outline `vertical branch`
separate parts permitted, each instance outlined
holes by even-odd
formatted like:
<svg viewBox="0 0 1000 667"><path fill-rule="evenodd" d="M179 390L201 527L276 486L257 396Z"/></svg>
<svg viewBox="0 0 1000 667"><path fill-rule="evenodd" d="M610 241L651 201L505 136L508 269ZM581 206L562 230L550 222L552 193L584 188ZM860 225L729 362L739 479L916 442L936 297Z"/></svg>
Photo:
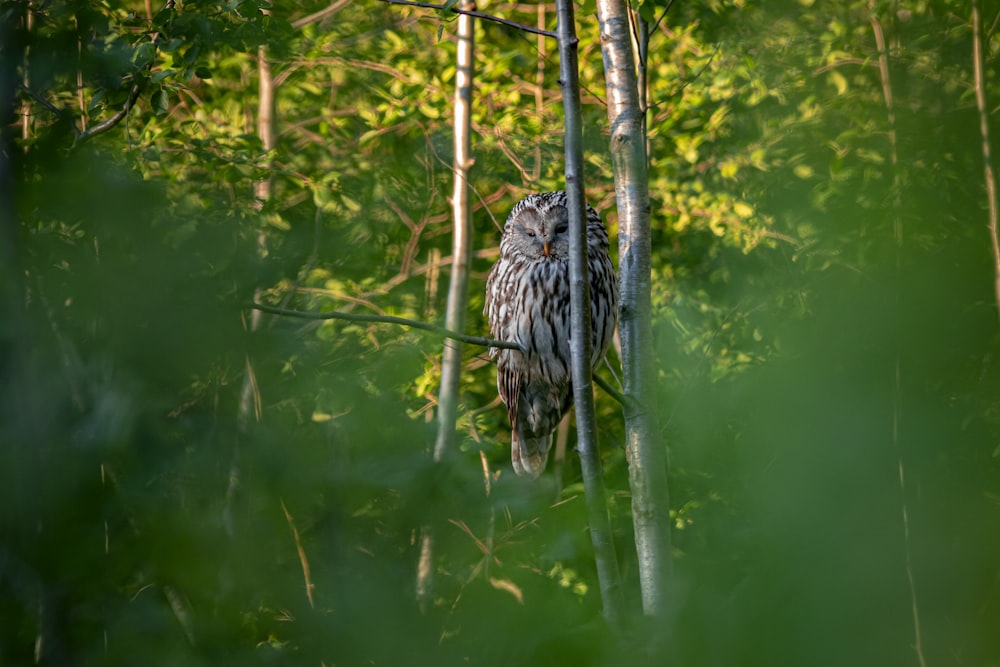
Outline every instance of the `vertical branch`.
<svg viewBox="0 0 1000 667"><path fill-rule="evenodd" d="M16 12L10 11L0 16L0 273L0 309L9 314L0 326L0 369L15 360L13 345L14 337L13 326L20 324L20 315L23 305L23 273L20 269L19 240L19 223L15 203L16 193L13 161L15 160L14 139L11 130L15 125L17 98L17 63L20 57L27 57L26 47L19 38L18 23L23 20ZM29 26L30 8L25 7L28 17L23 18L24 24ZM3 358L10 342L10 358Z"/></svg>
<svg viewBox="0 0 1000 667"><path fill-rule="evenodd" d="M627 8L623 0L597 0L607 93L607 103L619 225L620 332L625 392L630 399L625 406L626 452L628 457L635 539L644 613L649 616L661 616L666 613L667 595L672 569L672 552L665 447L661 440L656 405L656 372L652 345L650 208L643 117L630 40Z"/></svg>
<svg viewBox="0 0 1000 667"><path fill-rule="evenodd" d="M32 106L29 98L26 95L22 103L22 123L21 134L22 140L26 142L31 136L31 122ZM30 51L30 46L26 45L24 49L23 74L22 83L25 89L30 89L30 69L29 65ZM29 3L25 8L25 32L30 34L33 28L34 20L34 14ZM27 151L27 144L23 147Z"/></svg>
<svg viewBox="0 0 1000 667"><path fill-rule="evenodd" d="M565 178L570 230L571 347L573 387L578 443L590 529L605 617L613 627L619 627L623 619L623 594L607 508L596 428L591 365L592 355L591 314L587 257L587 240L583 176L582 127L578 73L578 45L572 0L557 0L558 26L557 30L560 56L560 74L565 121Z"/></svg>
<svg viewBox="0 0 1000 667"><path fill-rule="evenodd" d="M75 23L77 30L77 39L76 60L77 68L76 93L80 114L80 130L86 133L87 127L87 108L85 103L84 94L83 71L82 56L83 52L82 45L82 38L79 17L77 17Z"/></svg>
<svg viewBox="0 0 1000 667"><path fill-rule="evenodd" d="M471 207L469 193L468 174L473 162L470 152L470 136L472 89L474 70L474 19L466 14L458 17L458 42L454 107L454 184L452 200L453 226L452 261L446 315L446 329L463 332L465 328L469 271L472 251L471 232ZM454 437L462 363L463 343L455 340L446 340L443 353L441 388L439 394L438 433L434 451L434 461L440 461L448 450ZM474 3L465 3L468 9L474 9Z"/></svg>
<svg viewBox="0 0 1000 667"><path fill-rule="evenodd" d="M544 111L544 77L547 52L547 38L539 33L536 37L536 44L537 56L535 78L535 112L539 120L540 126L544 126L542 119ZM540 141L534 147L534 163L532 169L532 178L536 181L540 180L541 174L542 151ZM540 31L545 29L546 15L546 5L543 1L537 5L537 27Z"/></svg>
<svg viewBox="0 0 1000 667"><path fill-rule="evenodd" d="M978 0L972 0L973 50L973 68L975 93L980 129L984 168L984 177L988 209L988 226L991 242L995 275L995 295L1000 316L1000 236L998 236L998 218L999 218L996 180L994 176L990 146L989 115L987 107L985 82L983 73L984 63L982 29Z"/></svg>
<svg viewBox="0 0 1000 667"><path fill-rule="evenodd" d="M896 246L896 287L897 311L902 285L901 269L903 238L903 225L901 211L901 192L902 188L899 167L895 109L889 64L889 54L884 32L876 10L875 0L869 2L870 20L877 49L880 78L887 113L892 171L893 205L893 236ZM904 552L904 565L907 578L914 632L914 648L920 667L926 667L922 644L922 635L918 601L912 564L912 550L910 542L910 531L905 472L901 444L902 406L902 366L900 353L897 348L893 371L892 414L892 440L896 458L900 497Z"/></svg>
<svg viewBox="0 0 1000 667"><path fill-rule="evenodd" d="M474 66L475 25L473 17L463 14L458 17L457 37L458 41L454 106L454 186L452 199L453 221L453 237L452 260L446 314L446 328L453 331L464 332L468 302L468 280L473 248L468 173L472 165L470 132ZM453 445L458 407L464 345L461 341L446 339L443 350L441 383L438 398L438 430L433 453L434 463L440 463ZM417 577L417 598L422 608L432 596L433 526L428 524L423 527ZM476 6L471 2L465 2L462 8L472 10Z"/></svg>
<svg viewBox="0 0 1000 667"><path fill-rule="evenodd" d="M274 149L275 143L274 118L274 82L267 54L265 44L258 47L257 57L259 81L259 94L257 124L257 132L262 144L263 151L268 154ZM268 171L267 175L255 183L255 194L260 204L270 199L272 190L272 178L270 172L270 156L268 156L264 166Z"/></svg>
<svg viewBox="0 0 1000 667"><path fill-rule="evenodd" d="M313 593L315 586L311 578L311 571L308 559L293 517L290 513L283 499L279 499L281 507L293 537L302 570L306 594L310 607L315 608L314 597Z"/></svg>
<svg viewBox="0 0 1000 667"><path fill-rule="evenodd" d="M273 150L275 143L274 118L274 82L265 45L258 47L257 60L259 84L258 110L256 128L263 150L268 153ZM245 368L238 409L238 428L241 434L250 426L252 416L254 421L260 421L262 414L261 397L252 356L245 355ZM235 446L229 472L224 510L224 525L229 536L233 534L232 507L240 481L240 451L238 441ZM268 170L266 175L254 184L254 193L258 210L270 199L272 192L272 180L270 172L270 154L265 165ZM262 312L255 310L249 315L249 323L244 319L244 327L253 332L258 330L261 324ZM262 255L266 249L266 236L262 228L258 233L258 250ZM258 301L259 289L253 299Z"/></svg>
<svg viewBox="0 0 1000 667"><path fill-rule="evenodd" d="M889 67L889 55L887 45L881 23L875 11L875 0L871 0L869 5L870 11L870 19L877 48L880 78L887 115L888 130L894 201L893 233L897 244L902 244L903 238L902 220L900 215L901 197L900 177L898 167L898 153L895 109Z"/></svg>

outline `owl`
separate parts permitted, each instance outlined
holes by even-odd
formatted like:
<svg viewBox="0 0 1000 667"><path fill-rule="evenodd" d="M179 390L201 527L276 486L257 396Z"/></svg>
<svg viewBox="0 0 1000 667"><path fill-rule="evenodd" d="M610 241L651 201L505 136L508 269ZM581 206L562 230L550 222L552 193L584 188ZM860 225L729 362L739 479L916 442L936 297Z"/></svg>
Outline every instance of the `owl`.
<svg viewBox="0 0 1000 667"><path fill-rule="evenodd" d="M512 430L512 465L518 475L537 478L545 468L555 429L573 403L570 343L570 282L567 198L563 191L528 195L514 206L507 218L500 246L500 256L487 278L484 314L488 319L493 338L519 344L521 350L491 348L490 353L497 361L499 395L506 406ZM612 338L617 319L618 286L615 271L609 256L608 233L598 213L587 205L587 256L591 290L592 368L602 359Z"/></svg>

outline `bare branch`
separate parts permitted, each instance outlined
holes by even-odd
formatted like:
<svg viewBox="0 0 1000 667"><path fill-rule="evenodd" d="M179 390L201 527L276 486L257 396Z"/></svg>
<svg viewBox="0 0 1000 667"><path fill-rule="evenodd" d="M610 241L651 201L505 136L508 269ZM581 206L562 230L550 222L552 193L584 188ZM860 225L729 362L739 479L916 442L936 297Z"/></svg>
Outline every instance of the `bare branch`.
<svg viewBox="0 0 1000 667"><path fill-rule="evenodd" d="M249 307L256 310L273 314L307 319L320 320L335 319L358 322L385 323L400 325L432 332L454 340L458 340L469 344L501 349L523 350L520 345L514 342L501 341L484 337L467 335L452 331L426 322L393 316L346 313L338 311L319 312L301 311L270 306L258 303L252 303Z"/></svg>
<svg viewBox="0 0 1000 667"><path fill-rule="evenodd" d="M315 585L312 581L309 562L293 517L288 510L283 498L280 498L280 504L292 534L295 544L303 573L306 595L311 608L315 608L313 592Z"/></svg>
<svg viewBox="0 0 1000 667"><path fill-rule="evenodd" d="M652 26L648 32L651 35L657 30L660 24L673 4L673 0L668 0L660 15Z"/></svg>
<svg viewBox="0 0 1000 667"><path fill-rule="evenodd" d="M443 11L450 11L454 13L466 15L497 23L523 31L548 37L553 39L557 39L556 33L512 21L495 16L472 10L466 10L455 7L446 8L445 6L411 0L379 0L387 4L418 7Z"/></svg>
<svg viewBox="0 0 1000 667"><path fill-rule="evenodd" d="M323 9L292 22L291 25L294 29L300 29L311 23L319 21L331 15L348 4L351 0L338 0L332 3L327 7Z"/></svg>
<svg viewBox="0 0 1000 667"><path fill-rule="evenodd" d="M610 396L616 400L621 406L627 406L635 403L631 399L623 394L612 385L601 377L594 373L593 378L595 384L596 384Z"/></svg>
<svg viewBox="0 0 1000 667"><path fill-rule="evenodd" d="M44 98L33 91L22 83L18 84L19 89L30 97L35 101L57 117L61 117L63 115L64 111L60 109Z"/></svg>
<svg viewBox="0 0 1000 667"><path fill-rule="evenodd" d="M74 147L82 142L90 139L111 129L127 116L136 103L140 93L140 88L138 84L133 84L132 88L126 101L122 108L110 117L86 130L78 133L74 140Z"/></svg>

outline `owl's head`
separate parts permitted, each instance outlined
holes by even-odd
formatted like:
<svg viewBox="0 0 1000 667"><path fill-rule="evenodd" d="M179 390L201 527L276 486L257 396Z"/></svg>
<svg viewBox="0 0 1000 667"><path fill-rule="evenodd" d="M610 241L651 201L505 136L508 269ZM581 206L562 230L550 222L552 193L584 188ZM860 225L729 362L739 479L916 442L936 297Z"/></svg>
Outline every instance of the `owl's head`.
<svg viewBox="0 0 1000 667"><path fill-rule="evenodd" d="M553 192L529 195L516 204L507 219L501 243L501 253L506 254L517 254L531 260L554 259L564 259L569 257L568 213L565 205L566 201L564 192Z"/></svg>
<svg viewBox="0 0 1000 667"><path fill-rule="evenodd" d="M569 225L566 193L561 191L528 195L516 204L507 218L501 245L501 254L505 256L516 254L530 260L559 259L566 260L569 255ZM607 232L597 212L589 204L586 208L587 214L587 238L592 252L598 250L607 252L608 244Z"/></svg>

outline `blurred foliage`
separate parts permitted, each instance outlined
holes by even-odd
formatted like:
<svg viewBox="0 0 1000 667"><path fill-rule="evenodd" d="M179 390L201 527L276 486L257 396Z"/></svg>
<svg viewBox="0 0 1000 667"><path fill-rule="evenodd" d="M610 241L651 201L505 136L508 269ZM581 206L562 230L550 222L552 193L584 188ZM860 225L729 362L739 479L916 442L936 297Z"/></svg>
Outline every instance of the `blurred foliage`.
<svg viewBox="0 0 1000 667"><path fill-rule="evenodd" d="M508 427L483 349L468 349L458 450L441 467L430 464L441 341L429 334L377 325L264 317L252 332L246 305L254 298L301 309L384 313L440 322L450 246L452 23L432 11L373 3L348 3L312 21L325 2L46 2L0 1L0 59L16 71L17 101L2 147L14 190L13 268L3 274L18 296L0 319L0 500L0 664L635 664L638 642L617 643L602 622L576 458L533 485L509 472ZM876 2L674 3L633 3L652 24L648 83L655 317L664 443L669 447L676 567L675 607L668 628L649 628L682 664L915 664L914 610L927 664L999 664L1000 378L980 142L972 88L969 8L951 0L896 5ZM481 289L507 209L525 192L559 188L563 163L556 45L496 24L479 24L474 129L477 255L469 321L471 333L484 334ZM588 198L615 227L598 30L591 2L579 9ZM612 523L632 608L638 608L621 421L615 403L598 400ZM264 46L276 83L276 149L265 154L256 127L258 48ZM413 597L420 525L435 526L435 604L421 614ZM487 3L481 11L554 28L554 7ZM997 90L996 7L985 8L988 92ZM140 96L126 118L101 134L92 131L126 106L134 88ZM875 35L880 29L888 46L890 110ZM256 201L254 183L271 178L273 197ZM255 394L241 395L249 364Z"/></svg>

